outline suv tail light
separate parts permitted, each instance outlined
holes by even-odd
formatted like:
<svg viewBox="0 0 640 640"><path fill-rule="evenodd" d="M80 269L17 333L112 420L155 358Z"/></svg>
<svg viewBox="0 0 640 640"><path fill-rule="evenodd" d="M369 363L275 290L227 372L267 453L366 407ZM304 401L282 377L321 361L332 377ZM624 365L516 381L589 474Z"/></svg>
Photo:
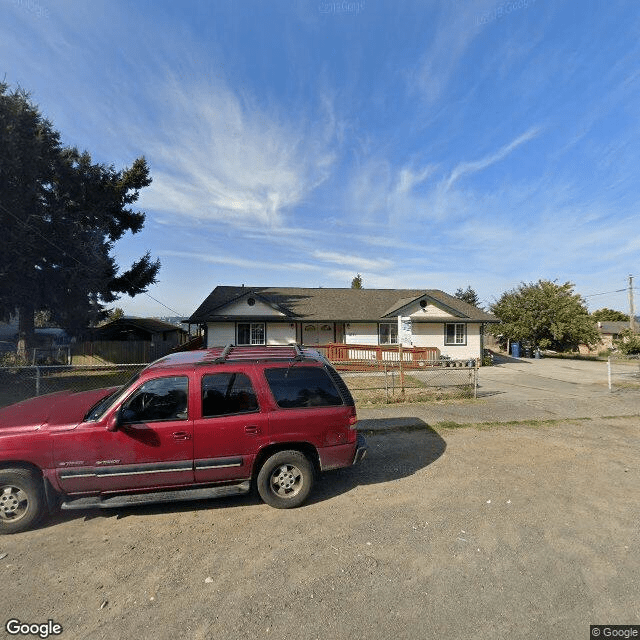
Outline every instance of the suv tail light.
<svg viewBox="0 0 640 640"><path fill-rule="evenodd" d="M349 417L349 428L352 429L356 429L357 424L358 420L357 416L354 411L354 413Z"/></svg>

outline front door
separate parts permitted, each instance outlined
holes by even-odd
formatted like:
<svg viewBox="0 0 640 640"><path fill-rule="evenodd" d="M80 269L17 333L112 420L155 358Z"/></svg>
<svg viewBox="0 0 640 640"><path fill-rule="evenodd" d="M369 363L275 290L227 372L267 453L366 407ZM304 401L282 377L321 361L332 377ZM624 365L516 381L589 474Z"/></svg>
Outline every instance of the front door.
<svg viewBox="0 0 640 640"><path fill-rule="evenodd" d="M148 489L193 483L193 421L190 416L189 397L189 383L187 375L157 378L144 382L125 400L120 409L120 424L115 432L107 432L105 421L81 423L75 429L54 433L53 449L56 472L63 490L69 494Z"/></svg>
<svg viewBox="0 0 640 640"><path fill-rule="evenodd" d="M324 323L307 323L302 325L302 336L303 344L308 346L315 345L324 345L334 342L334 328L332 324Z"/></svg>

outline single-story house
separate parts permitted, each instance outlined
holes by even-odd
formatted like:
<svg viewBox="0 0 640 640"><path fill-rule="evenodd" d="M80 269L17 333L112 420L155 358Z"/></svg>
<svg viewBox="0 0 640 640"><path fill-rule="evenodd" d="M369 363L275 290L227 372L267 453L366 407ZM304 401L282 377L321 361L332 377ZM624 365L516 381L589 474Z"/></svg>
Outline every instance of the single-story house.
<svg viewBox="0 0 640 640"><path fill-rule="evenodd" d="M607 348L612 348L614 340L618 339L620 334L624 331L630 328L630 323L627 321L598 321L597 325L601 336L601 343Z"/></svg>
<svg viewBox="0 0 640 640"><path fill-rule="evenodd" d="M601 337L599 344L590 347L586 345L579 345L579 350L581 354L587 354L596 353L603 350L614 348L614 340L617 340L622 332L630 328L630 321L597 321L597 327Z"/></svg>
<svg viewBox="0 0 640 640"><path fill-rule="evenodd" d="M94 340L113 341L142 341L165 344L169 348L183 344L188 338L188 331L178 326L152 318L130 318L126 316L107 323L93 330L92 335Z"/></svg>
<svg viewBox="0 0 640 640"><path fill-rule="evenodd" d="M483 328L485 324L499 322L498 318L439 290L260 287L243 286L217 286L189 319L188 323L201 325L205 331L205 345L210 347L228 344L245 345L272 345L296 343L306 345L320 345L334 343L353 345L401 345L405 347L436 347L441 355L454 359L481 358L483 348Z"/></svg>

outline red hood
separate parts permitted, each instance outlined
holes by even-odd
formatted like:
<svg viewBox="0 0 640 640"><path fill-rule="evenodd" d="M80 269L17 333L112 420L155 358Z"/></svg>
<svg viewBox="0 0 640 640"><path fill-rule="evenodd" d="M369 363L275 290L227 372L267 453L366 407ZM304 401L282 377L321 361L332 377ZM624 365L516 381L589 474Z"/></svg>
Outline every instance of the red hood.
<svg viewBox="0 0 640 640"><path fill-rule="evenodd" d="M47 423L51 425L72 424L80 423L91 407L103 398L115 391L116 387L73 393L68 390L26 400L0 409L0 429L14 427L36 427Z"/></svg>

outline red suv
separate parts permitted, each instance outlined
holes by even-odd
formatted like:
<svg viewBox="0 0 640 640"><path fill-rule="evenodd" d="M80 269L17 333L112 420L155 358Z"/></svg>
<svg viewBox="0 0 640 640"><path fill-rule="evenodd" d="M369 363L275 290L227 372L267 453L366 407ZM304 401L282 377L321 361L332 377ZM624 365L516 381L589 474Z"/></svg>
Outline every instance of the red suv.
<svg viewBox="0 0 640 640"><path fill-rule="evenodd" d="M276 509L300 506L310 493L316 472L354 465L366 455L365 439L356 432L357 418L353 398L340 376L319 353L293 345L286 347L231 347L179 353L162 358L145 368L123 387L77 393L63 392L35 398L0 409L0 533L14 533L31 527L43 514L59 506L64 509L119 506L151 502L206 498L245 493L255 485L262 499Z"/></svg>

